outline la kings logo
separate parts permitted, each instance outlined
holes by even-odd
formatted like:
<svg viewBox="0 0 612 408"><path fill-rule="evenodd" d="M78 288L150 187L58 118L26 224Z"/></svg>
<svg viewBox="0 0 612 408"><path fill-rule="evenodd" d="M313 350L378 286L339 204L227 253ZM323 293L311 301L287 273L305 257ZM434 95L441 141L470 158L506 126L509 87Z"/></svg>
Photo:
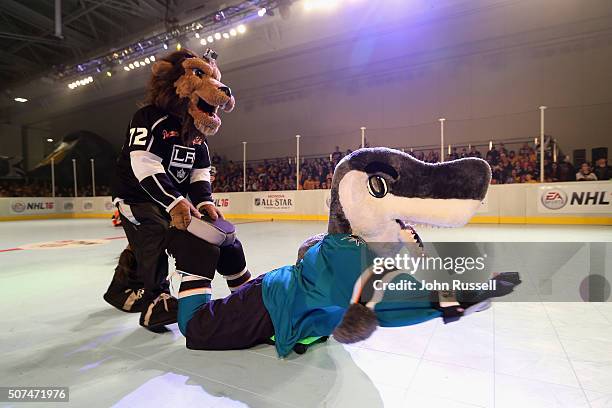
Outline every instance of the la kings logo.
<svg viewBox="0 0 612 408"><path fill-rule="evenodd" d="M174 145L172 151L170 163L168 167L168 172L179 184L184 182L189 176L195 161L196 153L194 148L187 147L178 145Z"/></svg>

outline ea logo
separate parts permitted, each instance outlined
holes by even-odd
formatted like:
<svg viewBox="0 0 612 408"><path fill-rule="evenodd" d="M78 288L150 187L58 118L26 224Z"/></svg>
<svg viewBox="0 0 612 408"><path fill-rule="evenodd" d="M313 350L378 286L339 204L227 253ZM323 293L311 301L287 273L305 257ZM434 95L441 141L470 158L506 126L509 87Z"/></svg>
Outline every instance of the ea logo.
<svg viewBox="0 0 612 408"><path fill-rule="evenodd" d="M23 212L26 208L26 205L22 202L17 201L19 202L15 202L12 204L12 208L14 212L19 213Z"/></svg>
<svg viewBox="0 0 612 408"><path fill-rule="evenodd" d="M565 206L567 202L567 194L561 190L554 189L552 190L544 191L541 197L541 201L543 205L547 208L552 210L556 210L561 208Z"/></svg>

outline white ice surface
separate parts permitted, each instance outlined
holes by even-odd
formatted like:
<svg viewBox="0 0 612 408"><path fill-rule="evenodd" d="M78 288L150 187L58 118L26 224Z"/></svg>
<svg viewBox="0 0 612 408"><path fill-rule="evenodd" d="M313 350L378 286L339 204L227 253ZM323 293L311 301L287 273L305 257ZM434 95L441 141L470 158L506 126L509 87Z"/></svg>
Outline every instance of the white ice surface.
<svg viewBox="0 0 612 408"><path fill-rule="evenodd" d="M447 326L437 320L406 328L380 329L365 342L348 348L332 340L303 354L279 361L270 345L243 351L208 352L188 350L175 324L166 334L152 334L138 326L138 315L121 313L107 305L101 297L113 273L117 255L127 242L122 237L93 247L0 252L0 386L70 386L70 403L56 406L95 407L117 406L126 407L404 407L408 408L527 407L612 407L612 303L498 303L491 309ZM238 225L238 233L244 244L250 269L257 274L294 261L300 241L325 229L324 222L258 222ZM472 226L456 230L421 229L422 239L430 241L469 240L496 241L612 241L610 227L510 226ZM0 223L0 250L46 241L121 237L124 233L105 220L57 220ZM214 297L229 293L221 280L215 281ZM1 402L0 406L29 406Z"/></svg>

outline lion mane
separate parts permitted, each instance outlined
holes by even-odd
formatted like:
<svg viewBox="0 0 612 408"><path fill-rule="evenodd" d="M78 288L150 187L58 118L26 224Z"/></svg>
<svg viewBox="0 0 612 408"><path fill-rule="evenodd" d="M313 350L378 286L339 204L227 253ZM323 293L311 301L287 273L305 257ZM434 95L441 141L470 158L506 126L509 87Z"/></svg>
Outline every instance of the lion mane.
<svg viewBox="0 0 612 408"><path fill-rule="evenodd" d="M152 68L152 75L148 84L145 104L150 104L179 118L182 124L181 138L185 144L189 145L208 136L216 134L220 127L221 119L217 114L220 108L228 113L235 107L235 100L229 87L220 82L221 74L214 58L216 54L210 50L202 57L189 50L184 49L169 54L156 62Z"/></svg>

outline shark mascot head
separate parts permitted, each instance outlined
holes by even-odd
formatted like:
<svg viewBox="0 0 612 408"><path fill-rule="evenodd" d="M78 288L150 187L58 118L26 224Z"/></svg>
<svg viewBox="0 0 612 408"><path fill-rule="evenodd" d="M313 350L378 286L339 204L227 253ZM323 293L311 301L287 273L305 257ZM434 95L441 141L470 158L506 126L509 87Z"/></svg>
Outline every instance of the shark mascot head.
<svg viewBox="0 0 612 408"><path fill-rule="evenodd" d="M423 162L403 152L387 148L364 148L356 151L342 159L336 167L332 181L328 234L349 234L357 236L367 243L392 243L421 244L421 240L415 227L422 224L440 227L459 227L465 225L475 213L486 194L491 177L490 166L482 159L468 158L433 164ZM341 323L334 332L334 337L341 342L348 343L363 340L371 335L378 325L374 312L355 302L348 310ZM299 251L297 256L301 258L308 248L323 238L324 233L306 240Z"/></svg>

